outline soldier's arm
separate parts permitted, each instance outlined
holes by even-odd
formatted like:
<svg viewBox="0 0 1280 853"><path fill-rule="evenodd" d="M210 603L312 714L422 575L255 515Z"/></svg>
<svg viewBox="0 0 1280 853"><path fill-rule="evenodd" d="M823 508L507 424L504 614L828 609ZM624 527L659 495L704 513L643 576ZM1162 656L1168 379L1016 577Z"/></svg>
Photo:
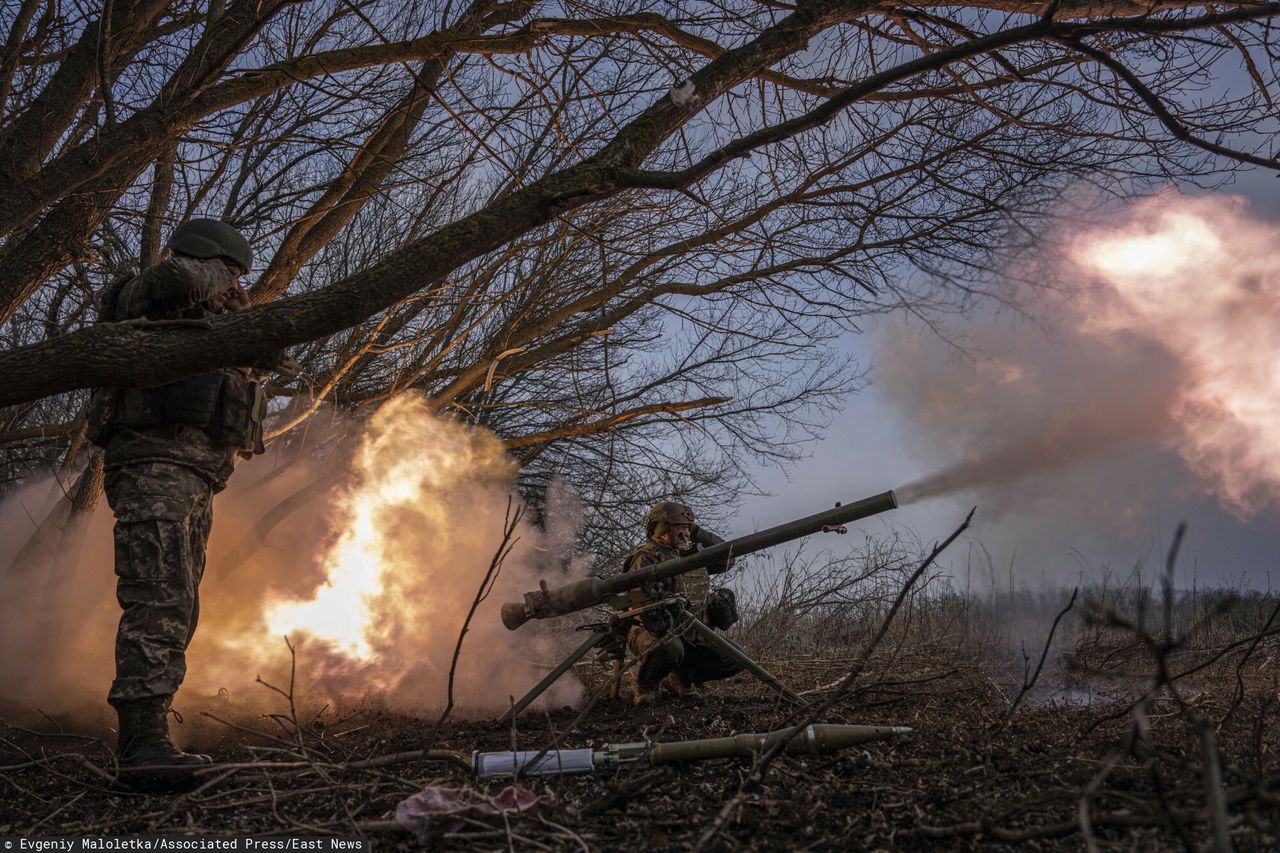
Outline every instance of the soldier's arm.
<svg viewBox="0 0 1280 853"><path fill-rule="evenodd" d="M624 572L633 572L661 562L662 558L650 548L640 548L624 560ZM647 595L659 594L674 589L674 581L668 580L655 582L647 585L642 589L633 590L630 594L637 602L645 599Z"/></svg>
<svg viewBox="0 0 1280 853"><path fill-rule="evenodd" d="M708 548L722 543L726 540L714 533L696 525L691 536L694 542L704 548ZM727 560L707 566L708 574L718 574L726 572L734 566L736 560L731 554Z"/></svg>
<svg viewBox="0 0 1280 853"><path fill-rule="evenodd" d="M124 285L117 301L114 319L118 321L140 317L159 319L170 318L187 309L208 301L230 289L234 282L231 271L218 259L204 260L175 255L146 270Z"/></svg>
<svg viewBox="0 0 1280 853"><path fill-rule="evenodd" d="M279 350L254 362L249 368L255 381L264 381L275 373L285 380L293 379L301 373L302 369L300 364L295 360L287 355L286 350Z"/></svg>
<svg viewBox="0 0 1280 853"><path fill-rule="evenodd" d="M634 552L624 560L623 569L624 572L630 572L638 570L654 563L652 551L639 550Z"/></svg>

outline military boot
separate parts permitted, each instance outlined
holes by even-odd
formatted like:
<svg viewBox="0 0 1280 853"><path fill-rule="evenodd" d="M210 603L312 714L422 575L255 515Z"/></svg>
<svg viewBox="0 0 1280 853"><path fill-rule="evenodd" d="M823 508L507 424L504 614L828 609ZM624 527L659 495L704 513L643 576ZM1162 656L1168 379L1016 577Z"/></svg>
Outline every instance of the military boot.
<svg viewBox="0 0 1280 853"><path fill-rule="evenodd" d="M700 700L705 697L698 683L688 679L678 671L672 671L665 676L660 685L676 696Z"/></svg>
<svg viewBox="0 0 1280 853"><path fill-rule="evenodd" d="M131 787L161 790L188 786L193 780L190 771L212 764L212 759L206 755L186 753L175 747L169 737L167 718L169 697L155 697L146 699L120 703L117 707L119 722L117 754L121 770L121 782Z"/></svg>
<svg viewBox="0 0 1280 853"><path fill-rule="evenodd" d="M638 682L632 696L632 704L637 707L651 705L655 703L658 697L658 690L657 686L640 685Z"/></svg>
<svg viewBox="0 0 1280 853"><path fill-rule="evenodd" d="M633 665L626 668L623 673L622 678L630 695L632 706L639 706L652 704L657 699L658 691L657 685L642 685L638 676L638 667Z"/></svg>

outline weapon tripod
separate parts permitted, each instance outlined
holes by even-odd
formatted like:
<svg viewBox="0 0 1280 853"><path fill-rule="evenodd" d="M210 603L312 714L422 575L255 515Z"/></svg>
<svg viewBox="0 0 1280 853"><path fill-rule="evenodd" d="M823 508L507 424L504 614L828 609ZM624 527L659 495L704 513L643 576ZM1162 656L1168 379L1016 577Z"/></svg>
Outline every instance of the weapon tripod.
<svg viewBox="0 0 1280 853"><path fill-rule="evenodd" d="M806 702L736 646L723 638L689 611L689 601L679 594L634 604L610 615L608 621L581 626L578 630L590 631L590 635L558 665L511 707L497 722L505 724L518 715L591 650L607 643L605 653L612 658L612 671L610 677L609 698L616 701L625 652L626 635L634 618L647 611L660 608L671 608L674 616L673 626L659 642L664 643L692 629L713 646L734 660L760 681L786 698L802 706Z"/></svg>

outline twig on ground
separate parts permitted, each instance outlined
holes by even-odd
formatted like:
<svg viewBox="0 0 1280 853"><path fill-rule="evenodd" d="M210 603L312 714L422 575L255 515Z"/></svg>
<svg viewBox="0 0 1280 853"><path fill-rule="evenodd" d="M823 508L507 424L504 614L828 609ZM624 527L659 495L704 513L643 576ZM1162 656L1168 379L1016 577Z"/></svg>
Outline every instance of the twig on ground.
<svg viewBox="0 0 1280 853"><path fill-rule="evenodd" d="M1001 722L1000 727L1006 726L1009 722L1027 694L1037 683L1042 671L1054 637L1061 621L1074 606L1079 592L1078 586L1073 590L1070 600L1054 619L1045 641L1035 670L1029 677L1024 663L1024 676L1021 688ZM1026 658L1024 650L1024 662Z"/></svg>
<svg viewBox="0 0 1280 853"><path fill-rule="evenodd" d="M656 785L669 775L668 771L664 768L659 768L627 779L616 789L611 793L587 804L580 812L585 816L599 814L625 804L635 797L647 791Z"/></svg>
<svg viewBox="0 0 1280 853"><path fill-rule="evenodd" d="M202 711L201 715L209 718L221 724L240 732L268 740L281 745L291 751L295 748L295 744L291 742L267 733L238 724L218 716L208 711Z"/></svg>
<svg viewBox="0 0 1280 853"><path fill-rule="evenodd" d="M289 707L289 720L292 726L296 746L305 758L308 754L302 735L302 728L298 720L295 698L296 676L296 649L286 635L284 641L290 653L291 662L289 687L287 692L265 681L259 676L254 679L257 683L281 695L287 700Z"/></svg>
<svg viewBox="0 0 1280 853"><path fill-rule="evenodd" d="M503 528L502 538L492 558L461 627L453 653L447 681L447 703L433 730L433 736L448 718L454 708L454 688L456 671L462 645L476 611L480 605L491 593L501 571L504 561L520 537L513 538L513 533L521 520L525 511L525 505L521 504L512 511L513 497L508 496Z"/></svg>
<svg viewBox="0 0 1280 853"><path fill-rule="evenodd" d="M1231 853L1230 828L1222 779L1221 765L1213 727L1205 721L1200 727L1200 742L1204 769L1203 781L1206 792L1207 810L1211 816L1213 832L1213 853Z"/></svg>
<svg viewBox="0 0 1280 853"><path fill-rule="evenodd" d="M74 797L68 800L37 822L25 830L32 835L35 835L37 830L55 817L73 806L86 796L90 792L87 789L82 791Z"/></svg>

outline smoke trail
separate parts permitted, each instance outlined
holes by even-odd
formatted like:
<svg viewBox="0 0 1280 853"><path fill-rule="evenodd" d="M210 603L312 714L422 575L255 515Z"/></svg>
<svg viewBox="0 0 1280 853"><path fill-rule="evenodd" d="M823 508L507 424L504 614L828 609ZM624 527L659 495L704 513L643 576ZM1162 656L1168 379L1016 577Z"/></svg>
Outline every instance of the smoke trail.
<svg viewBox="0 0 1280 853"><path fill-rule="evenodd" d="M983 495L1008 510L1024 506L1027 477L1117 458L1121 451L1157 447L1176 454L1197 477L1199 486L1240 518L1252 516L1280 499L1280 344L1280 227L1254 218L1239 198L1188 198L1167 192L1130 207L1118 222L1078 232L1063 239L1062 272L1079 296L1055 306L1050 339L1036 329L986 324L973 335L978 350L1001 354L943 368L946 346L899 326L880 336L881 386L914 424L927 454L961 461L898 492L903 502L986 487Z"/></svg>
<svg viewBox="0 0 1280 853"><path fill-rule="evenodd" d="M1045 381L1042 363L1036 380L1021 378L1017 382L1026 396L1039 397L1044 407L1021 423L1004 416L968 436L976 441L965 450L966 459L933 475L898 489L897 494L903 504L983 486L1013 483L1033 475L1071 466L1107 453L1158 439L1167 432L1166 412L1175 395L1168 373L1154 369L1146 374L1148 381L1137 387L1120 382L1100 383L1090 388L1068 388ZM991 415L1002 415L1006 410L1000 405L998 395L1011 389L995 388L977 381L965 387L991 403ZM955 421L955 409L934 415L941 421ZM1080 360L1057 364L1084 367ZM1087 364L1102 369L1106 364Z"/></svg>

